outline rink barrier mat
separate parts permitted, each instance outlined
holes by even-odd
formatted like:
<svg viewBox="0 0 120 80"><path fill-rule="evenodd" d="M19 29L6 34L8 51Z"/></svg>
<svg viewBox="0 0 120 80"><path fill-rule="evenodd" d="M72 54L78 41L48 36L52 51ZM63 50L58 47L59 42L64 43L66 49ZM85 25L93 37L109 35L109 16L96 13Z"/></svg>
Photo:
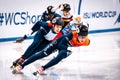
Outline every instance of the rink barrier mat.
<svg viewBox="0 0 120 80"><path fill-rule="evenodd" d="M90 34L103 33L107 32L111 32L120 31L120 28L114 28L112 29L107 29L95 30L90 30L89 33ZM5 38L0 38L0 42L15 41L17 39L22 37L23 36L19 37L15 37ZM29 36L27 39L27 40L32 39L35 37L33 36Z"/></svg>

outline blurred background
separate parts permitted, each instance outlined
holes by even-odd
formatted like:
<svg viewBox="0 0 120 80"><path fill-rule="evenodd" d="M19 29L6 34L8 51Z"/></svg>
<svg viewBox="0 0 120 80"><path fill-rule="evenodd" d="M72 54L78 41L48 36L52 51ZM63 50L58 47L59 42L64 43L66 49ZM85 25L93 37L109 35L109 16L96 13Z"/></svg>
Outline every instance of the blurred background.
<svg viewBox="0 0 120 80"><path fill-rule="evenodd" d="M0 3L0 67L0 76L1 74L0 80L119 80L120 78L120 37L119 39L120 33L120 0L1 0ZM73 49L73 54L68 58L48 71L49 75L45 76L41 76L37 78L34 78L31 73L32 73L32 70L36 69L36 65L41 65L37 62L29 66L23 72L25 73L22 75L13 75L11 72L10 68L9 68L12 62L16 59L22 54L23 54L27 47L29 46L33 39L34 34L28 38L25 42L21 43L13 43L17 38L21 37L38 21L48 5L53 5L54 7L58 7L58 5L63 3L67 3L70 4L71 8L71 14L75 15L79 14L83 17L84 21L88 22L89 24L89 38L91 39L91 43L90 46L86 47L82 47L75 49ZM50 56L49 58L42 61L43 63L52 58ZM60 9L59 9L55 12L60 13L61 13Z"/></svg>

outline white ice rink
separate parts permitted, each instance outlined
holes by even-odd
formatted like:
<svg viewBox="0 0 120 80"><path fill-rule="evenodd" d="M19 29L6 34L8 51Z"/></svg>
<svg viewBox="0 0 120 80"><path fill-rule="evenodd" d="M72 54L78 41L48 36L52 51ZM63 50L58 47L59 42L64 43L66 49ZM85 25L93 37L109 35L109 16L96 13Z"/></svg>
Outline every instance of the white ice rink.
<svg viewBox="0 0 120 80"><path fill-rule="evenodd" d="M27 40L22 43L5 42L1 42L0 45L0 80L120 80L120 31L116 32L103 33L95 34L90 34L89 37L91 41L90 45L87 47L74 48L72 49L73 51L72 55L71 55L55 66L47 70L46 71L47 75L41 75L38 77L34 77L32 74L33 70L34 71L43 64L44 64L54 57L53 56L57 54L58 53L55 53L52 55L44 59L40 60L37 61L25 67L22 71L25 74L17 74L15 75L11 73L10 64L11 66L12 62L21 56L29 45L31 44L32 40Z"/></svg>

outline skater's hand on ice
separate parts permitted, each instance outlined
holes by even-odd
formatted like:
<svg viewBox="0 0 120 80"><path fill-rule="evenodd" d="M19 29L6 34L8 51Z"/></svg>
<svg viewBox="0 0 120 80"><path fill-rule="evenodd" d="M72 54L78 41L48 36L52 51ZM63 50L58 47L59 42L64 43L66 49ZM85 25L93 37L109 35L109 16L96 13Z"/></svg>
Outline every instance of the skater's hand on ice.
<svg viewBox="0 0 120 80"><path fill-rule="evenodd" d="M72 47L69 47L66 49L71 51L72 49Z"/></svg>

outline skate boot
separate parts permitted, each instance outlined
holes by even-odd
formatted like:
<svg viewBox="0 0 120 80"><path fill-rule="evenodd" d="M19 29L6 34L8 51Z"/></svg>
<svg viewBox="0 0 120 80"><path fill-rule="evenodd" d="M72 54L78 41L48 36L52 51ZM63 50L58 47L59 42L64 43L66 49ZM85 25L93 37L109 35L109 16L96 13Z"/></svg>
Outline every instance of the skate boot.
<svg viewBox="0 0 120 80"><path fill-rule="evenodd" d="M18 39L17 39L15 43L20 43L24 41L27 37L25 34L24 36Z"/></svg>
<svg viewBox="0 0 120 80"><path fill-rule="evenodd" d="M9 68L13 69L17 66L22 64L24 61L24 59L22 57L13 62L12 66Z"/></svg>
<svg viewBox="0 0 120 80"><path fill-rule="evenodd" d="M15 69L13 69L12 73L15 74L22 73L20 71L22 70L22 66L18 65Z"/></svg>
<svg viewBox="0 0 120 80"><path fill-rule="evenodd" d="M44 68L42 67L40 67L37 71L33 72L33 75L36 76L44 71Z"/></svg>

